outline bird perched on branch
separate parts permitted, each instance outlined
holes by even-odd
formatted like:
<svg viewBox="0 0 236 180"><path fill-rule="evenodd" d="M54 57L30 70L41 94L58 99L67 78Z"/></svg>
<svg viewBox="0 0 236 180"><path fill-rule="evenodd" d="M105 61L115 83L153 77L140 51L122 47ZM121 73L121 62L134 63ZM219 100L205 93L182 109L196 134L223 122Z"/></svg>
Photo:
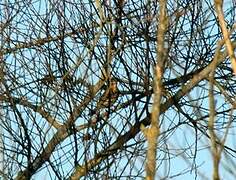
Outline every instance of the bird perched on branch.
<svg viewBox="0 0 236 180"><path fill-rule="evenodd" d="M104 93L103 94L100 98L97 104L97 109L109 108L110 107L115 103L119 96L119 91L117 85L117 80L114 78L112 78L108 84L108 86Z"/></svg>
<svg viewBox="0 0 236 180"><path fill-rule="evenodd" d="M110 112L111 108L117 100L119 96L120 92L118 89L117 85L117 81L115 78L111 78L109 82L108 80L108 86L107 84L106 89L105 91L99 99L99 100L97 103L96 109L91 110L90 115L96 115L94 118L93 116L90 122L91 123L90 125L94 127L96 127L96 124L102 119L106 121L109 117ZM105 110L105 113L104 111L101 115L101 110Z"/></svg>
<svg viewBox="0 0 236 180"><path fill-rule="evenodd" d="M97 117L92 119L91 124L94 125L98 122L101 114L100 113L101 110L106 109L106 112L104 112L103 116L109 116L109 111L110 113L111 108L115 102L116 102L118 98L120 93L117 86L117 80L114 78L112 78L108 83L108 84L105 91L99 99L97 103L97 104L96 108L90 111L90 115L97 115Z"/></svg>

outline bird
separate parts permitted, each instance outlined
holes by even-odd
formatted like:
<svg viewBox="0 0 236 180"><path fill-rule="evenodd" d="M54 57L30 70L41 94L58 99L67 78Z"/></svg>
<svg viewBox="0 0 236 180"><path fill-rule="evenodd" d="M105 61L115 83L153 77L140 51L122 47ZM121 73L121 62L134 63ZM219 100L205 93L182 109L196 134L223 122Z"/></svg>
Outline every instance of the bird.
<svg viewBox="0 0 236 180"><path fill-rule="evenodd" d="M82 140L83 142L91 140L92 136L91 134L87 133L82 136Z"/></svg>
<svg viewBox="0 0 236 180"><path fill-rule="evenodd" d="M111 78L108 82L108 86L107 84L105 91L101 96L98 101L95 109L90 110L90 114L91 116L96 115L95 117L91 119L91 122L90 122L92 126L95 126L100 120L105 118L106 119L108 118L111 110L111 108L117 100L120 94L120 92L117 86L117 81L115 78ZM106 111L102 113L102 114L100 113L104 110Z"/></svg>
<svg viewBox="0 0 236 180"><path fill-rule="evenodd" d="M109 81L108 86L107 88L100 98L97 104L97 109L101 109L110 108L117 100L119 96L119 90L117 86L117 84L118 84L116 79L115 78L111 78L110 83Z"/></svg>

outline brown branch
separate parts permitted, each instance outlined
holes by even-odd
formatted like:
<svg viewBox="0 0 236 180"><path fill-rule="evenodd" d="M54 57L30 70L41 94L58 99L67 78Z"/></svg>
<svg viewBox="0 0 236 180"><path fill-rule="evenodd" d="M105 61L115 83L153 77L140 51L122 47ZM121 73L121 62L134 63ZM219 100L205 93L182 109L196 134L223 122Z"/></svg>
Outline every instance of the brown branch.
<svg viewBox="0 0 236 180"><path fill-rule="evenodd" d="M78 28L73 30L65 33L66 34L54 36L48 36L44 38L38 38L38 39L27 42L20 42L15 45L15 47L9 48L4 48L0 50L0 54L3 55L10 54L8 53L13 53L19 50L26 49L34 47L38 47L43 45L47 43L54 42L56 42L63 39L64 38L73 36L78 34L75 32L82 32L85 30L81 27Z"/></svg>
<svg viewBox="0 0 236 180"><path fill-rule="evenodd" d="M214 82L215 67L213 67L211 72L209 76L209 111L210 109L208 125L210 138L211 144L211 149L213 160L213 179L215 180L219 180L219 169L220 155L221 155L218 150L217 143L217 137L214 130L215 112L215 107L214 92L213 94L214 89L213 80Z"/></svg>
<svg viewBox="0 0 236 180"><path fill-rule="evenodd" d="M226 46L229 56L234 74L236 75L236 59L234 53L234 49L232 45L232 43L230 39L230 38L226 25L224 17L223 8L223 0L215 0L215 6L216 12L218 16L220 26L225 42Z"/></svg>
<svg viewBox="0 0 236 180"><path fill-rule="evenodd" d="M221 85L218 81L214 80L213 84L214 82L214 84L220 91L224 96L227 102L228 101L232 106L234 110L236 107L236 102L235 97L233 100L227 92L226 89L222 86Z"/></svg>
<svg viewBox="0 0 236 180"><path fill-rule="evenodd" d="M83 103L78 106L76 106L71 116L66 123L61 126L61 127L49 142L42 153L33 161L33 165L30 171L27 167L24 171L20 171L16 179L26 179L31 177L33 175L28 171L36 172L49 158L58 144L62 143L71 133L69 130L71 126L82 112L86 106L87 106L91 99L91 96L84 99ZM118 137L116 141L108 148L104 150L100 153L93 159L89 160L89 162L94 162L88 167L86 162L83 166L76 167L75 171L72 176L73 177L79 173L77 172L87 172L98 164L104 159L111 154L111 151L115 152L119 149L121 149L124 144L134 137L140 132L140 125L142 124L146 126L150 125L150 116L141 121L136 123L132 126L130 130L123 135ZM227 56L227 52L220 53L220 49L223 44L222 42L217 49L215 54L221 55L217 58L214 58L210 64L205 68L201 71L195 75L193 75L193 78L185 85L173 96L169 98L166 102L162 104L160 110L162 114L164 112L175 103L175 101L178 101L192 89L202 80L207 77L213 67L219 65ZM93 85L93 91L95 95L104 84L104 80L100 80L94 87ZM233 42L233 46L236 47L236 42ZM79 176L87 175L84 173Z"/></svg>
<svg viewBox="0 0 236 180"><path fill-rule="evenodd" d="M124 144L137 135L140 131L140 127L141 125L146 126L150 125L150 115L146 117L146 118L139 122L136 122L130 129L130 130L123 135L118 137L117 139L111 146L97 154L94 158L88 161L83 165L81 166L76 166L75 171L70 178L71 179L78 179L85 175L94 167L99 164L103 160L113 153L117 152L118 148L119 149L121 150ZM207 78L210 72L212 71L213 67L215 67L222 63L227 56L227 52L225 51L221 54L220 50L223 44L221 40L215 53L215 57L213 58L212 62L201 71L193 76L193 78L188 82L173 96L168 99L165 103L161 104L160 112L161 114L163 113L173 105L177 102L191 90L202 80ZM236 46L236 41L234 41L233 43L234 49Z"/></svg>
<svg viewBox="0 0 236 180"><path fill-rule="evenodd" d="M18 104L31 109L35 112L39 113L50 125L57 129L58 129L61 127L61 123L60 125L57 120L51 116L48 112L43 109L43 107L35 105L34 105L26 99L26 97L21 98L13 97L11 95L12 100L14 104ZM0 101L9 102L9 98L8 97L4 95L0 95Z"/></svg>
<svg viewBox="0 0 236 180"><path fill-rule="evenodd" d="M140 132L140 128L141 124L145 126L148 126L150 123L150 115L149 115L141 121L140 122L136 122L131 128L130 130L123 135L119 136L117 139L111 146L97 154L95 157L87 162L82 166L77 166L75 170L75 171L70 178L71 180L79 179L87 174L87 172L97 165L103 160L109 156L117 152L117 151L122 149L123 145L133 138Z"/></svg>
<svg viewBox="0 0 236 180"><path fill-rule="evenodd" d="M27 168L23 171L19 172L17 177L16 178L17 180L21 180L30 178L46 161L48 161L51 155L55 149L57 145L61 143L62 142L73 133L71 130L72 125L81 114L93 97L88 97L84 99L83 103L78 106L75 106L71 116L68 119L58 130L54 135L40 155L36 157L36 158L33 162L32 168L31 166ZM99 80L99 81L95 86L91 87L93 91L95 95L101 88L105 82L103 81L105 80ZM83 125L81 128L77 127L77 130L85 127Z"/></svg>
<svg viewBox="0 0 236 180"><path fill-rule="evenodd" d="M155 68L154 69L154 76L155 74L153 86L154 88L153 90L154 96L152 108L151 119L151 123L149 128L143 130L145 137L146 135L148 145L147 150L146 174L146 178L147 180L151 180L155 179L156 169L156 154L158 143L158 139L160 132L159 124L159 120L161 113L160 109L161 107L161 101L163 92L162 91L162 79L163 75L166 56L165 51L164 45L165 41L165 34L167 30L168 18L167 19L166 1L164 0L160 0L159 5L160 5L159 22L158 26L157 27L158 31L157 32L157 64Z"/></svg>

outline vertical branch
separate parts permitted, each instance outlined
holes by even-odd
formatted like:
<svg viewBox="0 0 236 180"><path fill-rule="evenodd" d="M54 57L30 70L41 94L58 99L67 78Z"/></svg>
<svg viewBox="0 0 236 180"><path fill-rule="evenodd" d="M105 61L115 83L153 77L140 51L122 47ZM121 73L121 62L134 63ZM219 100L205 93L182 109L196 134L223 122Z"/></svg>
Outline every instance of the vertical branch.
<svg viewBox="0 0 236 180"><path fill-rule="evenodd" d="M218 148L217 145L216 140L217 142L217 137L214 131L214 119L215 113L214 98L213 91L214 75L213 70L210 76L210 83L209 96L210 112L209 125L208 123L210 134L211 142L212 146L213 166L213 179L216 180L220 179L219 174L219 165L221 157L222 149L222 147ZM223 36L228 54L231 61L231 65L234 73L236 76L236 59L234 54L234 50L232 44L230 40L230 36L226 26L224 17L223 8L223 0L215 0L215 7L216 11L219 21L220 26ZM227 130L224 138L226 138L228 129L227 127ZM223 139L223 144L225 140L226 139Z"/></svg>
<svg viewBox="0 0 236 180"><path fill-rule="evenodd" d="M3 104L1 101L0 106L0 117L1 115L0 121L1 125L0 126L0 177L3 178L4 178L4 174L6 170L4 170L4 150L3 131L2 125L4 120L4 112L2 106L3 108ZM3 90L3 84L2 86L4 79L4 63L3 54L2 50L1 50L0 51L0 91L2 94ZM3 29L1 29L0 36L0 45L1 49L2 49L4 42ZM5 13L7 16L8 14L8 12L6 8Z"/></svg>
<svg viewBox="0 0 236 180"><path fill-rule="evenodd" d="M217 137L214 131L214 127L215 111L215 107L214 92L214 68L211 73L209 75L209 83L210 81L209 88L209 104L210 112L208 125L210 138L211 142L211 149L213 160L213 179L215 180L219 180L219 165L221 154L221 153L222 152L218 151L217 142Z"/></svg>
<svg viewBox="0 0 236 180"><path fill-rule="evenodd" d="M231 65L234 73L236 76L236 59L234 53L234 49L232 45L232 42L230 41L230 37L225 23L223 9L223 0L215 0L215 7L216 11L219 21L220 26L225 42L229 57L231 61Z"/></svg>
<svg viewBox="0 0 236 180"><path fill-rule="evenodd" d="M104 22L105 24L105 18L104 13L102 8L101 3L99 0L95 0L95 5L98 11L100 18L100 28L102 28L103 24Z"/></svg>
<svg viewBox="0 0 236 180"><path fill-rule="evenodd" d="M150 180L155 178L156 160L156 153L158 142L158 137L160 133L159 125L159 121L160 115L161 114L160 109L162 94L162 78L164 69L165 59L165 55L164 40L165 34L167 27L166 3L166 1L164 0L160 0L160 8L159 17L156 18L159 19L159 23L157 29L157 59L158 57L157 63L155 68L154 66L154 80L153 84L154 88L154 100L152 108L152 112L150 128L148 129L147 130L145 134L148 142L147 159L146 168L146 172L147 174L146 179Z"/></svg>
<svg viewBox="0 0 236 180"><path fill-rule="evenodd" d="M4 152L3 131L2 125L0 127L0 177L4 177ZM0 51L0 91L2 91L2 82L4 78L3 67L3 56ZM1 118L5 117L4 116L3 114L2 103L0 105L0 116L1 116L0 120L1 124L3 123L1 121L5 120Z"/></svg>

